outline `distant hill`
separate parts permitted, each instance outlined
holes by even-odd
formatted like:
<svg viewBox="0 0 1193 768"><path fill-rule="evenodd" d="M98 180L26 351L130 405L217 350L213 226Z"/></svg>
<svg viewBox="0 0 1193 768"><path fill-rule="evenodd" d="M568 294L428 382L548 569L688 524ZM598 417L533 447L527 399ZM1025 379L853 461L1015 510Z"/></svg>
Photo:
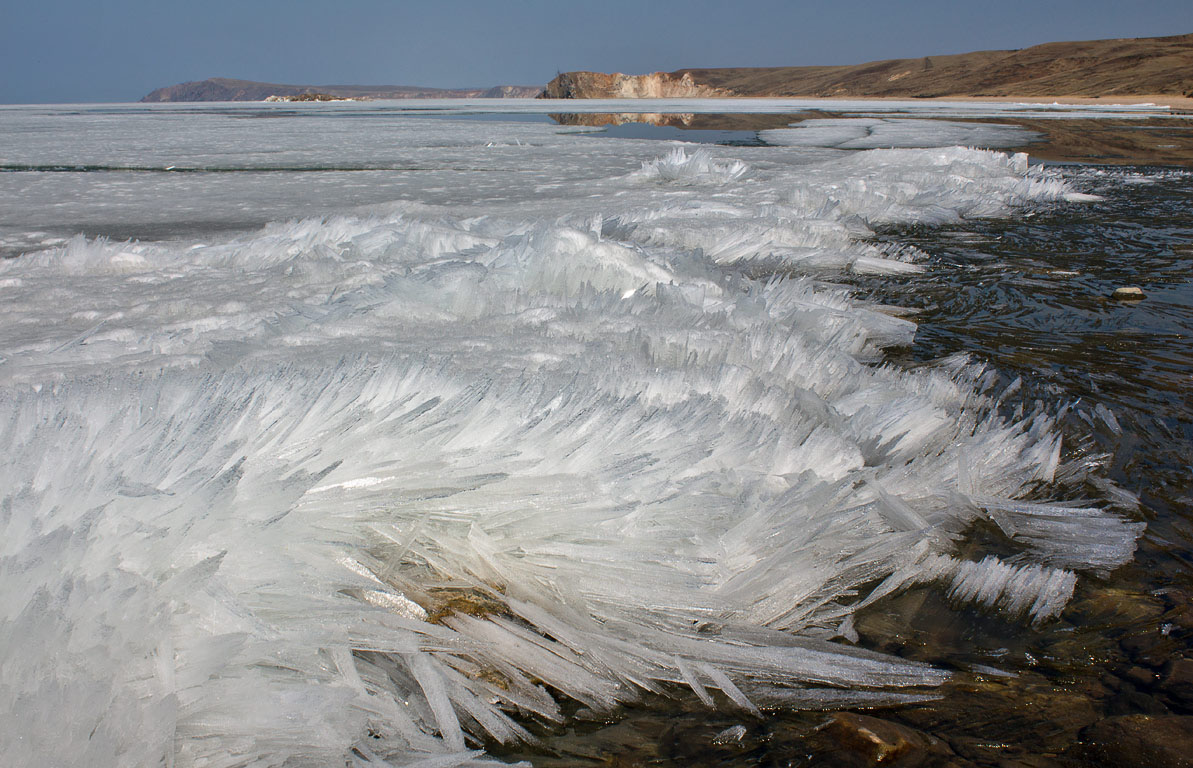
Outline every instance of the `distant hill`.
<svg viewBox="0 0 1193 768"><path fill-rule="evenodd" d="M548 84L543 95L549 98L607 98L711 96L790 97L877 97L918 98L954 96L991 97L1158 95L1193 97L1193 33L1181 36L1049 43L1018 50L983 52L879 61L856 65L747 68L695 68L638 76L587 72L562 72Z"/></svg>
<svg viewBox="0 0 1193 768"><path fill-rule="evenodd" d="M424 98L532 98L541 94L542 86L513 86L505 85L484 89L444 89L414 86L306 85L277 84L224 78L214 78L200 81L194 81L157 89L142 98L140 102L260 101L271 97L290 98L319 94L340 98L395 99Z"/></svg>

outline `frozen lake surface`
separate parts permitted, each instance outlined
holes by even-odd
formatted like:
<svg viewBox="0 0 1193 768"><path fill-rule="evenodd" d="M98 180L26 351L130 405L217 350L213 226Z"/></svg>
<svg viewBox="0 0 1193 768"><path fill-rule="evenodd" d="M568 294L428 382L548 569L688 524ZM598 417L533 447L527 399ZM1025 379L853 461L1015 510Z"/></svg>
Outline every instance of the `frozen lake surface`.
<svg viewBox="0 0 1193 768"><path fill-rule="evenodd" d="M922 102L870 102L746 99L694 100L495 100L299 103L166 104L0 107L0 255L13 255L60 242L77 233L118 239L200 238L210 234L257 228L287 218L317 216L361 206L405 200L431 204L483 204L525 198L537 175L551 176L567 161L574 181L621 169L627 157L646 159L660 153L659 147L610 147L563 140L565 134L601 129L550 125L548 113L790 113L828 108L845 116L764 132L765 143L845 149L960 145L999 147L1025 143L1033 134L1008 125L944 122L923 118L1055 118L1168 116L1168 108L1112 105L1082 106ZM529 147L554 148L551 152L529 152Z"/></svg>
<svg viewBox="0 0 1193 768"><path fill-rule="evenodd" d="M720 147L592 138L589 129L531 120L476 119L450 112L727 111L717 102L514 102L0 108L0 249L19 256L0 262L0 436L9 452L0 486L0 706L12 714L0 727L14 764L173 765L481 765L485 745L533 740L531 731L654 696L684 697L726 710L812 709L930 700L948 670L859 648L852 618L859 609L915 585L935 584L960 606L983 606L1030 631L1062 611L1079 581L1130 561L1140 532L1133 496L1109 482L1097 456L1066 451L1057 426L1070 405L1058 398L1004 408L1017 383L962 354L911 367L884 362L915 339L914 316L856 294L857 282L918 280L934 267L922 249L875 232L1005 219L1098 203L1075 178L1004 153L946 145L1004 141L1010 127L927 121L920 114L1144 114L1143 108L858 103L856 117L777 133L774 147ZM794 112L803 102L747 100L731 110ZM1054 500L1088 481L1102 490L1086 503ZM1082 412L1112 430L1115 414L1091 403ZM995 547L973 541L974 525L999 538Z"/></svg>

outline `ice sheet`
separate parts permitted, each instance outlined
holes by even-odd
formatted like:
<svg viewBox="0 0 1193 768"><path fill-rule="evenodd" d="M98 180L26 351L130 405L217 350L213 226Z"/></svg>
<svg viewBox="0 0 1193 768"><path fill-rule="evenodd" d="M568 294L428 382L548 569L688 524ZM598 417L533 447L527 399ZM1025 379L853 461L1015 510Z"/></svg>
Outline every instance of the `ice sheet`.
<svg viewBox="0 0 1193 768"><path fill-rule="evenodd" d="M311 187L290 198L329 212L216 239L125 242L82 239L0 263L0 437L8 456L0 470L0 704L6 757L15 763L96 765L481 764L480 745L530 737L518 718L560 722L564 696L598 711L683 686L719 707L806 706L923 700L947 673L822 638L850 634L849 619L865 589L954 577L955 597L1043 620L1060 608L1082 556L1094 546L1100 570L1130 556L1138 529L1099 509L1060 511L1014 501L1057 471L1058 438L1046 409L1014 421L1000 414L982 367L959 361L909 371L876 364L885 348L910 342L915 325L877 310L831 282L842 270L920 270L915 251L880 247L866 238L878 223L942 223L1077 199L1067 181L1016 156L962 148L835 153L790 148L678 150L562 134L548 125L428 120L309 138L310 125L246 139L241 123L207 125L201 112L177 157L147 140L158 130L119 115L93 119L137 151L93 144L37 136L3 151L41 163L96 159L104 162L260 164L268 141L279 141L276 163L418 162L372 205L361 210L346 186ZM152 172L120 199L121 171L63 204L126 219L156 197L166 211L218 209L232 174ZM1025 564L958 564L953 548L966 525L983 517L1000 521ZM272 183L263 173L245 187L246 201L268 196Z"/></svg>
<svg viewBox="0 0 1193 768"><path fill-rule="evenodd" d="M967 146L990 148L1005 148L1021 146L1037 138L1038 134L1017 126L988 123L964 123L955 121L895 118L873 118L860 117L808 120L794 124L791 128L760 131L759 136L765 143L782 146L823 147L843 149L916 148Z"/></svg>

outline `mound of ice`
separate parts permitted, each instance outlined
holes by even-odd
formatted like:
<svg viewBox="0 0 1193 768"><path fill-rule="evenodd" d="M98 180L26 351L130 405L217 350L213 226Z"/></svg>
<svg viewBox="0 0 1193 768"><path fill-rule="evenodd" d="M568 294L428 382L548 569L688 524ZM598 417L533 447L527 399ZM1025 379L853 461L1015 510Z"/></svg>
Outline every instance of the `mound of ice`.
<svg viewBox="0 0 1193 768"><path fill-rule="evenodd" d="M713 159L707 150L697 149L690 156L684 147L676 147L666 156L643 162L642 167L634 176L641 179L675 183L707 183L726 184L737 180L747 173L749 167L739 160L720 162Z"/></svg>
<svg viewBox="0 0 1193 768"><path fill-rule="evenodd" d="M478 763L484 743L528 740L527 721L560 722L566 699L600 712L653 694L690 695L711 706L816 708L923 700L947 674L922 664L839 644L857 607L917 581L945 580L955 598L1042 621L1061 610L1080 568L1108 569L1130 556L1139 529L1104 511L1015 501L1057 473L1060 444L1046 410L1011 419L1000 415L987 371L959 359L912 371L871 364L887 346L909 343L915 328L801 272L913 266L907 254L860 241L877 221L945 221L1067 195L1065 183L1027 170L1025 158L960 150L875 152L813 163L755 162L747 179L720 155L673 155L641 172L686 183L648 184L619 172L501 204L286 222L218 245L152 245L77 240L57 250L0 264L9 321L0 330L0 433L8 458L0 468L0 704L8 759L16 763L227 765ZM977 519L993 520L1021 552L1014 562L956 560L956 542ZM740 266L774 263L757 278Z"/></svg>

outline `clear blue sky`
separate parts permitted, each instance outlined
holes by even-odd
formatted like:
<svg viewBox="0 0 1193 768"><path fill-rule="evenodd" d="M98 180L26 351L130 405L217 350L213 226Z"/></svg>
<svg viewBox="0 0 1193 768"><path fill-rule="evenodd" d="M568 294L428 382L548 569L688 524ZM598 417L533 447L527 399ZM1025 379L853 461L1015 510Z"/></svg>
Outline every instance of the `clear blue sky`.
<svg viewBox="0 0 1193 768"><path fill-rule="evenodd" d="M545 83L558 71L582 69L636 73L702 66L757 66L858 63L871 60L1022 47L1048 41L1185 34L1193 31L1193 0L748 0L739 3L708 0L435 0L341 0L335 3L306 0L6 0L0 15L0 103L95 101L135 101L154 88L190 80L224 77L297 84L399 84L458 87Z"/></svg>

